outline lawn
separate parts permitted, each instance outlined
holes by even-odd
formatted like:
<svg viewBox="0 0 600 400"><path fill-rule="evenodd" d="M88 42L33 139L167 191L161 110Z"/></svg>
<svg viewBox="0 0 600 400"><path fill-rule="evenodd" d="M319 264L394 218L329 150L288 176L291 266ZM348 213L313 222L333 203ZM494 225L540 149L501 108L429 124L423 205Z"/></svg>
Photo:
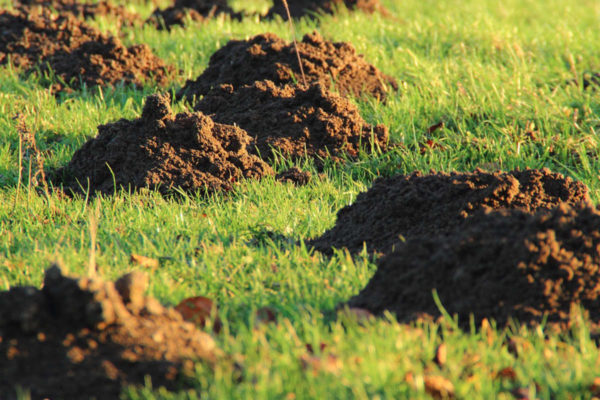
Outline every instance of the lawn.
<svg viewBox="0 0 600 400"><path fill-rule="evenodd" d="M95 244L98 273L111 280L132 269L143 269L150 277L149 293L168 306L198 294L214 300L224 329L213 338L229 357L212 369L198 363L190 387L171 393L148 384L143 388L127 388L123 399L344 398L431 398L436 379L452 384L455 398L587 399L600 394L600 385L592 387L600 366L600 353L584 322L562 334L545 332L542 327L496 329L494 324L461 332L450 319L399 325L392 315L363 321L335 308L363 288L375 270L374 258L365 252L353 257L342 249L329 258L303 245L302 240L317 237L334 224L337 210L348 204L377 177L421 171L464 171L546 167L585 182L596 205L600 199L600 91L567 83L592 71L600 71L600 3L590 0L508 0L501 2L489 0L382 0L395 18L347 12L314 20L304 19L296 22L297 37L316 29L327 39L351 42L374 66L397 79L401 88L384 103L354 99L367 123L387 125L392 142L401 144L387 153L365 154L346 164L328 163L321 172L311 159L296 163L317 177L301 188L270 179L242 182L232 194L205 196L200 193L169 198L147 191L95 197L89 201L45 194L28 170L36 171L36 159L28 152L20 153L17 115L34 134L47 170L65 165L74 153L103 123L139 116L146 96L160 90L153 86L82 91L56 97L48 92L39 76L25 76L10 66L0 66L0 291L18 285L41 286L44 270L58 260L73 274L86 274L91 247ZM147 43L158 56L180 69L168 90L174 90L203 71L212 53L229 41L271 31L289 40L292 36L285 21L248 18L240 22L220 18L160 32L151 26L123 28L125 44ZM133 253L159 260L159 267L146 268L129 262ZM276 322L261 323L256 312L266 306L276 314ZM102 18L91 23L103 30L116 30L115 22ZM148 17L153 6L134 3L126 7ZM264 9L265 1L237 1L236 5ZM436 353L441 345L447 352L446 362L436 362ZM275 168L282 172L292 163L282 159ZM175 111L187 110L190 104L174 102ZM428 128L442 122L443 128L429 132ZM89 233L98 230L95 243Z"/></svg>

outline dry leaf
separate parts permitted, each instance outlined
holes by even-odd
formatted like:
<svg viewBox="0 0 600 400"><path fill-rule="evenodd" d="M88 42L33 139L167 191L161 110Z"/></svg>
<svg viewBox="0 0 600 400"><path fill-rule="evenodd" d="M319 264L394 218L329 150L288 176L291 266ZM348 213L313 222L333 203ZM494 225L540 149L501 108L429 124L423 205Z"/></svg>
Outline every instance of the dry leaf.
<svg viewBox="0 0 600 400"><path fill-rule="evenodd" d="M515 370L511 367L506 367L496 373L495 376L497 378L504 379L508 379L514 381L517 379L517 375Z"/></svg>
<svg viewBox="0 0 600 400"><path fill-rule="evenodd" d="M156 259L136 254L131 254L130 258L130 262L138 265L145 268L158 268L160 262Z"/></svg>
<svg viewBox="0 0 600 400"><path fill-rule="evenodd" d="M201 327L204 327L209 319L213 319L213 329L215 332L219 332L222 325L217 315L217 309L213 302L208 298L201 296L197 296L182 300L175 308L182 316L185 320L193 323Z"/></svg>
<svg viewBox="0 0 600 400"><path fill-rule="evenodd" d="M424 377L425 391L436 399L449 399L454 397L454 387L451 381L441 376L430 375Z"/></svg>
<svg viewBox="0 0 600 400"><path fill-rule="evenodd" d="M446 363L447 357L447 348L445 343L441 343L437 348L435 356L434 361L439 367L443 367Z"/></svg>
<svg viewBox="0 0 600 400"><path fill-rule="evenodd" d="M429 134L430 134L443 127L444 127L444 122L440 122L430 126L427 130Z"/></svg>

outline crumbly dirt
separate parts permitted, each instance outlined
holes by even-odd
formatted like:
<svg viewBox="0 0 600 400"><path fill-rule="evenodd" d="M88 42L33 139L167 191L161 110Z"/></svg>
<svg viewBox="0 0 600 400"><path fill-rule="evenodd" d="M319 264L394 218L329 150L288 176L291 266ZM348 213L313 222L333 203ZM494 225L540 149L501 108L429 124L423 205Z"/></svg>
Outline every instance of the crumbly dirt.
<svg viewBox="0 0 600 400"><path fill-rule="evenodd" d="M285 171L276 175L276 180L277 180L283 183L291 183L298 186L302 186L307 184L312 180L312 175L310 172L301 170L297 167L293 167Z"/></svg>
<svg viewBox="0 0 600 400"><path fill-rule="evenodd" d="M212 55L207 69L195 80L188 80L184 86L178 93L178 97L197 98L208 93L211 88L224 84L229 84L236 88L262 80L272 80L276 85L291 84L297 82L302 83L302 77L293 43L285 41L271 33L264 33L245 40L232 40ZM350 94L359 97L373 96L384 101L389 90L397 90L398 86L395 79L382 73L375 67L364 60L363 56L358 54L351 44L344 42L335 43L324 39L319 33L315 32L304 36L298 47L307 83L318 83L329 88L335 87L336 91L345 96Z"/></svg>
<svg viewBox="0 0 600 400"><path fill-rule="evenodd" d="M328 14L335 14L338 9L343 5L350 10L358 10L370 14L378 12L386 16L390 14L381 4L378 0L287 0L291 17L294 18L300 18L321 13ZM267 14L267 18L271 18L278 15L287 21L287 14L284 6L282 0L275 0L274 4L269 10Z"/></svg>
<svg viewBox="0 0 600 400"><path fill-rule="evenodd" d="M273 174L272 168L256 156L248 154L247 147L251 141L250 135L238 127L217 123L201 112L172 114L169 95L151 95L146 100L141 118L130 120L123 119L116 122L98 126L98 136L91 139L76 151L68 165L56 175L65 181L67 188L75 192L81 192L80 185L86 188L88 179L91 191L112 194L115 188L136 189L147 187L167 194L174 190L214 192L231 190L236 182L244 178L251 179Z"/></svg>
<svg viewBox="0 0 600 400"><path fill-rule="evenodd" d="M307 88L292 85L278 86L270 81L260 81L236 90L230 85L224 85L213 90L196 105L196 109L210 116L217 122L236 125L247 131L254 139L253 144L263 158L270 159L273 155L272 149L287 158L298 159L306 156L323 159L327 158L340 159L345 155L352 157L356 156L360 149L370 150L371 141L385 151L388 141L388 131L383 125L371 126L362 119L356 106L346 99L330 92L318 83Z"/></svg>
<svg viewBox="0 0 600 400"><path fill-rule="evenodd" d="M98 17L107 17L117 21L120 25L131 26L141 23L139 15L129 12L123 5L116 5L108 1L103 0L96 2L69 0L19 0L15 3L17 8L28 9L38 7L55 10L60 13L72 13L76 18L87 19L92 19Z"/></svg>
<svg viewBox="0 0 600 400"><path fill-rule="evenodd" d="M379 261L377 271L365 288L349 302L349 306L364 308L379 315L386 310L396 314L400 321L407 322L424 315L438 317L440 313L433 300L432 291L436 290L443 306L451 315L458 314L460 325L468 329L470 313L478 326L484 318L496 320L502 327L512 318L524 324L539 324L546 314L550 327L566 329L574 320L570 314L573 306L581 305L588 311L592 325L597 327L600 316L598 305L600 297L600 212L592 207L576 208L563 204L550 211L541 209L536 215L520 210L481 212L453 230L451 234L438 236L422 236L410 239Z"/></svg>
<svg viewBox="0 0 600 400"><path fill-rule="evenodd" d="M156 9L147 21L149 23L160 29L164 28L169 29L175 25L184 25L186 17L194 21L202 22L220 15L226 15L233 19L241 20L242 16L240 13L236 13L228 4L228 0L175 0L172 6L165 9Z"/></svg>
<svg viewBox="0 0 600 400"><path fill-rule="evenodd" d="M10 57L13 64L30 72L40 69L42 73L51 69L56 77L52 87L57 92L80 88L84 84L90 87L115 85L119 83L141 85L147 81L153 81L160 85L166 85L175 69L155 56L147 45L137 45L126 48L118 38L103 34L71 14L56 15L46 10L27 12L22 11L0 11L0 25L3 31L0 37L0 64L7 63Z"/></svg>
<svg viewBox="0 0 600 400"><path fill-rule="evenodd" d="M164 386L171 389L179 388L188 371L193 371L194 361L205 361L212 365L221 355L212 338L184 320L177 311L163 307L156 299L144 296L147 280L141 272L129 273L113 283L97 278L78 278L66 276L58 266L53 266L46 271L43 288L15 287L0 294L0 391L3 399L17 399L16 387L30 391L32 399L54 398L61 399L90 398L106 399L117 398L125 385L142 385L146 376L150 376L154 388Z"/></svg>
<svg viewBox="0 0 600 400"><path fill-rule="evenodd" d="M421 235L427 236L448 233L479 210L519 209L532 213L540 209L548 209L563 203L578 206L591 204L586 185L549 170L526 169L522 171L500 172L491 173L480 170L470 173L433 173L425 175L418 172L408 175L377 179L369 190L358 195L354 203L341 209L338 213L335 226L318 238L309 243L319 250L329 254L333 248L346 248L353 253L360 252L365 244L369 252L388 252L400 242L399 235L407 239Z"/></svg>

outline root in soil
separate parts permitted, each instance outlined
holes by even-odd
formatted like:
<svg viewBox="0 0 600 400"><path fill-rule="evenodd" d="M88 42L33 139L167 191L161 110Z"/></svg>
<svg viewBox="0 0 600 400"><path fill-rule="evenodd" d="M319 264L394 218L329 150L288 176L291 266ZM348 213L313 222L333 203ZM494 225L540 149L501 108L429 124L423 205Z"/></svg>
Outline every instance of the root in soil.
<svg viewBox="0 0 600 400"><path fill-rule="evenodd" d="M57 92L77 89L85 85L89 87L115 85L119 83L141 85L147 81L153 81L160 85L165 85L175 70L155 56L147 45L137 45L126 48L118 38L103 34L70 14L57 15L45 10L27 12L22 11L0 11L0 25L4 31L0 38L0 65L10 61L16 66L24 68L28 73L39 69L43 73L53 73L54 77L53 90Z"/></svg>
<svg viewBox="0 0 600 400"><path fill-rule="evenodd" d="M383 125L372 127L363 120L356 106L344 98L330 92L318 83L307 88L292 85L278 86L270 81L259 81L235 90L233 86L227 84L213 90L196 105L196 109L212 117L216 122L236 125L247 131L254 139L253 144L263 158L272 158L272 149L285 157L297 159L307 156L323 159L329 157L338 160L345 156L355 157L361 149L369 150L374 146L385 150L388 142L388 131Z"/></svg>
<svg viewBox="0 0 600 400"><path fill-rule="evenodd" d="M174 190L214 192L231 190L240 179L256 179L273 174L272 169L258 157L247 153L251 138L246 132L238 127L217 123L201 112L172 114L169 95L151 95L146 100L141 118L133 120L122 120L98 127L98 136L88 141L75 153L67 166L56 174L57 179L62 178L67 188L77 193L87 190L88 184L91 192L114 193L115 188L133 189L146 188L156 189L163 193L168 193Z"/></svg>
<svg viewBox="0 0 600 400"><path fill-rule="evenodd" d="M600 298L600 212L592 207L577 208L563 204L551 210L540 210L535 215L523 210L481 211L461 225L456 225L448 235L419 236L409 239L379 261L377 271L365 288L348 302L350 306L364 308L378 315L387 310L395 314L400 321L407 322L426 315L437 317L441 314L433 299L432 291L436 290L442 305L450 315L458 314L460 326L468 330L471 313L478 326L484 318L496 320L501 327L512 319L524 324L539 324L546 315L552 329L568 329L575 319L571 313L580 306L587 310L593 329L597 329L600 316L598 305Z"/></svg>
<svg viewBox="0 0 600 400"><path fill-rule="evenodd" d="M341 5L350 10L358 10L370 14L378 12L386 16L390 14L381 4L379 0L287 0L292 18L296 18L309 17L319 13L330 14L335 14ZM269 10L267 14L267 18L273 18L276 14L285 19L288 17L282 0L275 0L274 4Z"/></svg>
<svg viewBox="0 0 600 400"><path fill-rule="evenodd" d="M156 9L147 21L149 23L160 29L164 28L169 29L175 25L184 25L185 19L189 18L194 21L202 22L220 15L226 15L233 19L241 20L242 16L240 13L236 13L228 4L228 0L175 0L172 6L165 9Z"/></svg>
<svg viewBox="0 0 600 400"><path fill-rule="evenodd" d="M559 174L546 170L527 169L522 171L500 172L490 173L479 170L472 173L434 173L425 175L418 172L408 175L377 179L369 190L358 195L354 203L341 209L338 213L335 226L318 238L309 243L319 250L329 254L333 248L346 248L353 253L360 252L365 244L369 252L388 252L402 241L400 237L407 239L422 235L427 236L449 233L479 210L519 209L531 213L541 209L549 209L563 203L575 206L592 205L586 185Z"/></svg>
<svg viewBox="0 0 600 400"><path fill-rule="evenodd" d="M236 88L262 80L270 80L279 85L301 82L302 76L294 45L281 39L273 34L268 33L255 36L247 40L232 40L212 55L207 69L195 81L189 80L178 93L177 97L198 98L207 94L211 88L224 84L229 84ZM341 95L370 96L385 100L389 90L398 90L398 85L395 79L382 73L375 67L367 62L359 55L351 44L345 42L335 43L324 39L316 32L304 36L303 40L298 43L298 50L308 83L319 83L328 88L334 87Z"/></svg>
<svg viewBox="0 0 600 400"><path fill-rule="evenodd" d="M193 371L194 362L203 361L212 364L222 355L212 338L184 320L177 311L163 307L156 299L144 296L146 277L140 272L129 273L113 283L96 278L77 278L66 276L59 267L53 266L46 271L43 288L16 287L0 294L0 391L2 398L15 399L17 386L29 391L33 399L50 398L118 398L123 386L144 384L146 376L150 376L154 387L178 388L187 371Z"/></svg>

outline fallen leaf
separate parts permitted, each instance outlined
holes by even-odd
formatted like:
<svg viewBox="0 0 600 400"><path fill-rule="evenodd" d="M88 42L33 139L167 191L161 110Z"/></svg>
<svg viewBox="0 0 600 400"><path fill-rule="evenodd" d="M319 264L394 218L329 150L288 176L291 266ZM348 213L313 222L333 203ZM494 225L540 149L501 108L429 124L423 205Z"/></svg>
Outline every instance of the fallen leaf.
<svg viewBox="0 0 600 400"><path fill-rule="evenodd" d="M160 262L156 259L136 254L131 254L130 258L130 262L138 265L145 268L158 268Z"/></svg>
<svg viewBox="0 0 600 400"><path fill-rule="evenodd" d="M495 378L506 379L508 379L514 381L517 379L517 375L515 370L511 367L505 367L499 371L495 374Z"/></svg>
<svg viewBox="0 0 600 400"><path fill-rule="evenodd" d="M454 397L454 387L451 381L441 376L429 375L424 378L425 391L435 399L449 399Z"/></svg>
<svg viewBox="0 0 600 400"><path fill-rule="evenodd" d="M429 134L430 134L443 127L444 126L444 122L440 122L430 126L427 130Z"/></svg>
<svg viewBox="0 0 600 400"><path fill-rule="evenodd" d="M443 367L446 363L447 359L447 348L445 343L441 343L438 347L436 351L434 361L439 367Z"/></svg>
<svg viewBox="0 0 600 400"><path fill-rule="evenodd" d="M213 320L213 329L215 332L219 332L222 326L220 319L218 318L216 306L214 304L211 299L201 296L187 298L181 301L175 308L182 316L185 320L193 323L201 327L206 326L207 321L211 319Z"/></svg>

